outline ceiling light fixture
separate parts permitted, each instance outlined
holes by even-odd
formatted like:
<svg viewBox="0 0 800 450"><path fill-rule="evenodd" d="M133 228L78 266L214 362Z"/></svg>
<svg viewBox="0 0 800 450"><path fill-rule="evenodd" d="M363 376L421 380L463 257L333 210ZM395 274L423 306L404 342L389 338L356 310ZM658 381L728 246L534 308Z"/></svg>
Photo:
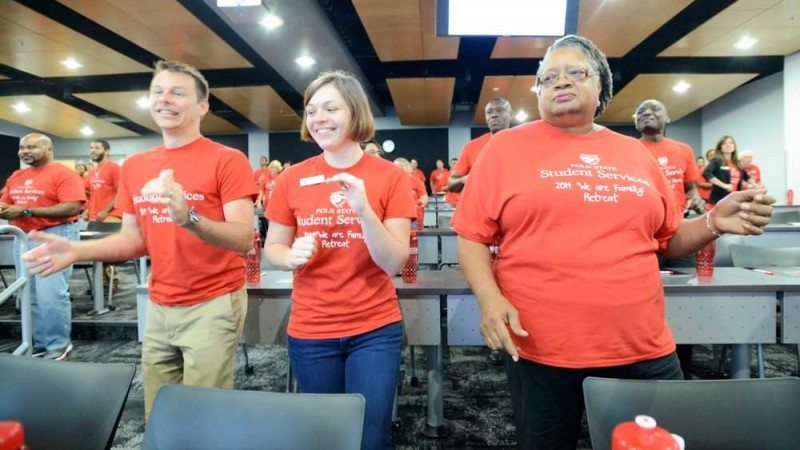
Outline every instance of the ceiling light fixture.
<svg viewBox="0 0 800 450"><path fill-rule="evenodd" d="M84 126L84 127L80 129L80 133L84 136L90 136L94 134L94 130L93 130L88 126Z"/></svg>
<svg viewBox="0 0 800 450"><path fill-rule="evenodd" d="M689 90L691 86L690 84L682 80L681 80L674 85L672 89L675 93L682 94Z"/></svg>
<svg viewBox="0 0 800 450"><path fill-rule="evenodd" d="M499 91L499 87L493 87L493 92L497 92Z"/></svg>
<svg viewBox="0 0 800 450"><path fill-rule="evenodd" d="M273 13L270 13L265 16L262 19L259 23L268 30L272 30L277 28L283 25L284 21L280 17Z"/></svg>
<svg viewBox="0 0 800 450"><path fill-rule="evenodd" d="M229 7L252 6L257 6L261 5L262 1L260 0L217 0L217 7Z"/></svg>
<svg viewBox="0 0 800 450"><path fill-rule="evenodd" d="M17 113L21 114L25 114L31 111L30 107L24 102L20 101L15 104L11 106Z"/></svg>
<svg viewBox="0 0 800 450"><path fill-rule="evenodd" d="M749 36L743 36L735 43L735 47L739 49L745 50L749 49L755 45L758 41L758 40Z"/></svg>
<svg viewBox="0 0 800 450"><path fill-rule="evenodd" d="M308 68L312 66L316 63L315 59L309 56L302 56L295 59L296 64L303 68Z"/></svg>
<svg viewBox="0 0 800 450"><path fill-rule="evenodd" d="M71 70L75 70L83 66L82 64L78 62L75 58L71 57L68 57L68 58L62 61L61 60L61 64Z"/></svg>
<svg viewBox="0 0 800 450"><path fill-rule="evenodd" d="M149 99L147 96L143 96L139 98L136 101L137 106L142 109L146 109L149 108L150 104Z"/></svg>
<svg viewBox="0 0 800 450"><path fill-rule="evenodd" d="M529 116L528 115L524 110L520 110L515 116L516 121L521 123L527 120Z"/></svg>

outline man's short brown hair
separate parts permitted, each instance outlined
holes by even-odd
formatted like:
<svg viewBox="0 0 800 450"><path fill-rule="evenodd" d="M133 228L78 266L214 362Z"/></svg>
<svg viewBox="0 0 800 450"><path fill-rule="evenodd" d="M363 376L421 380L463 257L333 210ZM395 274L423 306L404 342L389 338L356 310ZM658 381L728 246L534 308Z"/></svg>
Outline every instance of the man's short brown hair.
<svg viewBox="0 0 800 450"><path fill-rule="evenodd" d="M375 126L374 121L365 92L360 82L350 73L343 71L331 71L321 73L307 88L304 94L303 107L304 105L303 120L301 128L301 140L309 142L314 142L306 125L307 112L306 108L312 96L320 89L328 84L332 84L342 97L351 114L351 119L347 135L352 141L361 142L373 139L375 132Z"/></svg>
<svg viewBox="0 0 800 450"><path fill-rule="evenodd" d="M195 81L197 92L198 101L200 101L208 99L209 85L207 81L200 71L195 67L185 63L177 61L169 61L161 60L156 63L154 70L153 77L164 71L167 71L175 73L184 73L191 76Z"/></svg>

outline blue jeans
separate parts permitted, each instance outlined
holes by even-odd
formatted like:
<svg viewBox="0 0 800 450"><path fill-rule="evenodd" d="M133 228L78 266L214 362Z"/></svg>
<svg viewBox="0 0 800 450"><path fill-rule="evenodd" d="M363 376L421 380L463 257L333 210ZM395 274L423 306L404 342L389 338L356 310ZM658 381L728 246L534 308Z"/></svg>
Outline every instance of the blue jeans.
<svg viewBox="0 0 800 450"><path fill-rule="evenodd" d="M71 323L71 308L68 282L72 274L72 265L64 270L46 277L32 276L30 282L33 343L35 347L41 347L48 350L62 349L70 343ZM79 241L79 232L75 224L64 224L42 230L45 232L56 235L72 241ZM21 274L19 241L15 238L14 247L14 259L17 272ZM42 243L34 241L28 241L28 249L34 248Z"/></svg>
<svg viewBox="0 0 800 450"><path fill-rule="evenodd" d="M360 335L345 338L323 339L300 339L288 337L288 348L291 366L295 372L300 390L306 393L361 393L366 400L364 431L362 435L362 449L380 449L391 448L391 425L392 411L399 371L402 341L402 323L397 322Z"/></svg>

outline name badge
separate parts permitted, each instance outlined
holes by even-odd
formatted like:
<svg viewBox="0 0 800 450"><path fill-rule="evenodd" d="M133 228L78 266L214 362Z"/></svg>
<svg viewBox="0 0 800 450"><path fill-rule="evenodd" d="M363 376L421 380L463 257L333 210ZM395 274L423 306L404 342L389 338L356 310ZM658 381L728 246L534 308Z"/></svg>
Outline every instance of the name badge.
<svg viewBox="0 0 800 450"><path fill-rule="evenodd" d="M318 176L313 176L300 179L300 186L302 187L315 185L319 184L324 183L325 179L325 175L316 175Z"/></svg>

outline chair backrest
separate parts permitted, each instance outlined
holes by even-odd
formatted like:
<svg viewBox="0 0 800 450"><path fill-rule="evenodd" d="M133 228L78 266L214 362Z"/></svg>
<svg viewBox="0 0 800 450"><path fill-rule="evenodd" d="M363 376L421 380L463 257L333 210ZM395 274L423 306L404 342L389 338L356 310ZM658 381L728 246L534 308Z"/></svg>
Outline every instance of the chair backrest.
<svg viewBox="0 0 800 450"><path fill-rule="evenodd" d="M774 211L771 218L771 223L776 224L785 224L797 222L800 222L800 211L796 210L791 210L787 211Z"/></svg>
<svg viewBox="0 0 800 450"><path fill-rule="evenodd" d="M121 222L110 222L88 221L86 231L99 232L104 232L113 233L121 231Z"/></svg>
<svg viewBox="0 0 800 450"><path fill-rule="evenodd" d="M800 247L763 247L732 244L729 246L734 267L795 267L800 266Z"/></svg>
<svg viewBox="0 0 800 450"><path fill-rule="evenodd" d="M659 380L624 380L588 377L583 383L586 408L593 450L610 449L612 430L617 424L632 420L638 413L654 417L660 426L683 437L687 448L695 450L730 449L800 449L800 378L785 378L722 380L665 381Z"/></svg>
<svg viewBox="0 0 800 450"><path fill-rule="evenodd" d="M133 364L88 363L51 361L20 356L0 355L0 420L15 420L23 423L27 444L32 449L106 449L110 448L134 376L135 368Z"/></svg>
<svg viewBox="0 0 800 450"><path fill-rule="evenodd" d="M355 450L360 449L364 417L365 399L359 394L296 394L250 391L240 391L178 385L166 385L159 390L150 416L147 422L142 450L165 450L182 449L205 450L229 448L242 449Z"/></svg>

